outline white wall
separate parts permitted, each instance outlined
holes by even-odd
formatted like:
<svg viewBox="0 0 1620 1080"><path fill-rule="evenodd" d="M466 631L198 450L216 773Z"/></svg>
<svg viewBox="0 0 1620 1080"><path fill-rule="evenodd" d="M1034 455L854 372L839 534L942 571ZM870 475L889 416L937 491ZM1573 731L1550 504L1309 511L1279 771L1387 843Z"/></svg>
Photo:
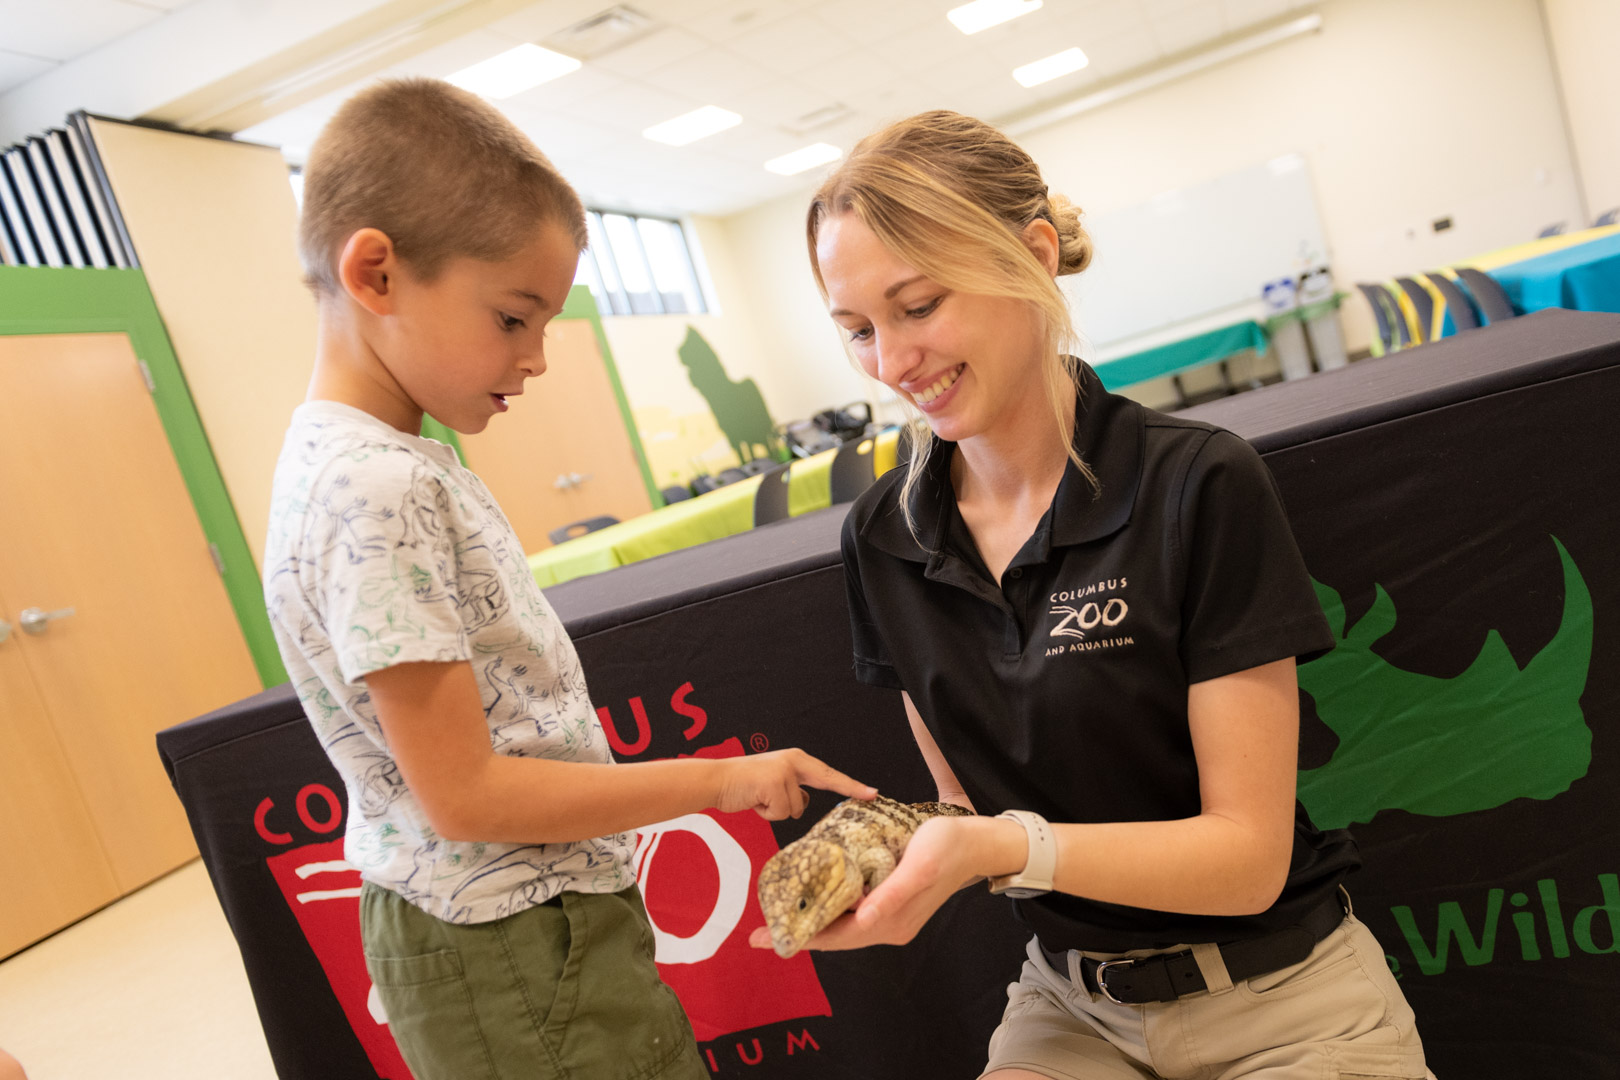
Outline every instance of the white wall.
<svg viewBox="0 0 1620 1080"><path fill-rule="evenodd" d="M1323 30L1028 134L1021 140L1041 165L1052 189L1067 194L1088 212L1103 213L1294 151L1307 158L1340 287L1431 267L1532 238L1543 225L1579 217L1579 195L1537 0L1329 0ZM809 274L802 235L805 194L731 216L724 223L739 264L751 268L743 283L761 332L779 344L780 359L800 380L843 389L848 368ZM1371 338L1371 318L1358 296L1344 305L1346 333L1353 351ZM1551 0L1555 3L1614 8L1613 0ZM1429 223L1450 215L1455 227L1437 235Z"/></svg>
<svg viewBox="0 0 1620 1080"><path fill-rule="evenodd" d="M1620 63L1616 62L1616 50L1620 45L1620 4L1612 0L1543 0L1589 218L1593 219L1620 204Z"/></svg>

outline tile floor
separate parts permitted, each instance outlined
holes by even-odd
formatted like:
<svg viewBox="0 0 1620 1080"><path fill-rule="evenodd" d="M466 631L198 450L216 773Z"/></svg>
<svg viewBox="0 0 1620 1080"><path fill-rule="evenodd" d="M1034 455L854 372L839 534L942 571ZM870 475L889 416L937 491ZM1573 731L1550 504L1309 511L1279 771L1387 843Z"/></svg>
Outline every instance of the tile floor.
<svg viewBox="0 0 1620 1080"><path fill-rule="evenodd" d="M30 1080L84 1080L102 1077L144 1080L276 1080L236 945L199 859L0 964L0 1045L22 1062Z"/></svg>

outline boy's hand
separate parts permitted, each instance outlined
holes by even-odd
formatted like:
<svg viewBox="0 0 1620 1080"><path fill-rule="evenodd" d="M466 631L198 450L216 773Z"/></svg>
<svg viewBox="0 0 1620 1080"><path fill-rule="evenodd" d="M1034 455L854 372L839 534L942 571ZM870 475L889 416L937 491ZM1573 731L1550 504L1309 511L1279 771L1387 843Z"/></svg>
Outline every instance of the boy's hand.
<svg viewBox="0 0 1620 1080"><path fill-rule="evenodd" d="M808 802L808 795L801 785L807 785L862 799L875 798L876 788L858 782L799 749L786 749L739 758L722 759L721 783L714 806L722 812L737 812L752 809L769 821L801 816Z"/></svg>

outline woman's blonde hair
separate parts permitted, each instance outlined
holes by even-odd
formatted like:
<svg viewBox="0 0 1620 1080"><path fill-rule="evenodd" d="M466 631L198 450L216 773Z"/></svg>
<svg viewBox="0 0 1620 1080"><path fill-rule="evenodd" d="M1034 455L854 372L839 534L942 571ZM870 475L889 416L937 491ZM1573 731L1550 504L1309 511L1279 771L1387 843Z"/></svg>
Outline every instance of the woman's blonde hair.
<svg viewBox="0 0 1620 1080"><path fill-rule="evenodd" d="M819 228L830 216L853 212L893 254L941 286L968 293L1024 300L1034 308L1044 325L1046 388L1061 431L1079 385L1079 362L1072 353L1077 340L1066 300L1051 275L1023 239L1026 228L1038 218L1051 224L1059 236L1058 275L1080 273L1092 261L1092 241L1080 222L1080 211L1063 196L1050 194L1035 162L1019 145L987 123L942 109L923 113L891 125L863 139L814 195L806 219L811 267L824 300L828 297L816 250ZM931 450L930 432L920 413L909 409L912 448L900 504L915 537L910 498ZM1067 454L1095 488L1097 481L1089 468L1069 444Z"/></svg>
<svg viewBox="0 0 1620 1080"><path fill-rule="evenodd" d="M566 229L579 251L587 245L586 213L578 195L535 145L492 105L472 93L438 80L410 78L384 81L354 95L343 104L313 144L304 173L303 203L299 227L299 249L307 284L319 297L339 293L335 261L353 232L371 226L390 236L399 258L424 280L433 280L448 260L461 255L494 262L514 256L540 223L552 221Z"/></svg>

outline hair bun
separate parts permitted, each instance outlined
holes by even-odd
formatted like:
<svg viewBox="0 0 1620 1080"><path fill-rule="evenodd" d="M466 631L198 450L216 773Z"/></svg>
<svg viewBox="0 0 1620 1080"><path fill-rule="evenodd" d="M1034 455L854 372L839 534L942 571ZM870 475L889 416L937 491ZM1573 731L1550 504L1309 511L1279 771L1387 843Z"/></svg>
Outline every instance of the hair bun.
<svg viewBox="0 0 1620 1080"><path fill-rule="evenodd" d="M1093 244L1090 236L1081 223L1081 212L1066 196L1055 194L1049 197L1051 219L1060 241L1058 275L1078 274L1088 267L1093 255Z"/></svg>

